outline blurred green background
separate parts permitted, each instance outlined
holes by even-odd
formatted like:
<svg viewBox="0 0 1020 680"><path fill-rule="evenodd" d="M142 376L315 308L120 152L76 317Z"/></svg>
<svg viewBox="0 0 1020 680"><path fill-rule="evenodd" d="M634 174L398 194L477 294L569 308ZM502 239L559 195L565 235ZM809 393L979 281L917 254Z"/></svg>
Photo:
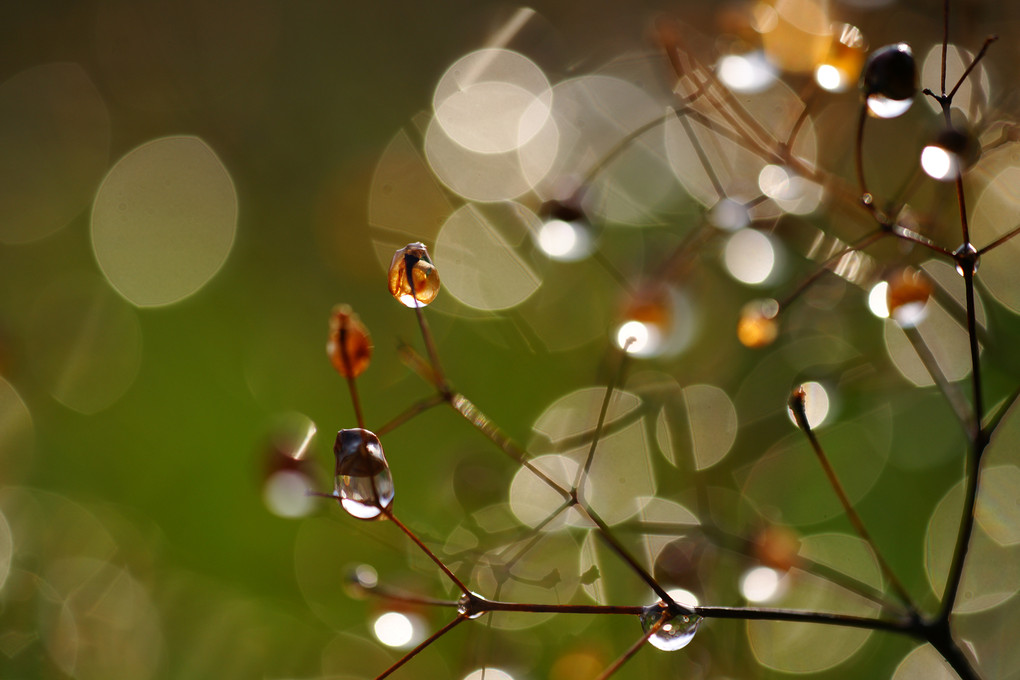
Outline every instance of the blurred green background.
<svg viewBox="0 0 1020 680"><path fill-rule="evenodd" d="M454 59L484 44L515 9L500 2L274 2L269 0L6 3L0 8L0 506L8 528L1 535L0 678L370 677L397 655L370 640L368 622L375 605L345 593L345 569L371 561L387 582L433 595L450 594L392 526L363 524L343 516L325 500L304 520L272 515L264 502L264 481L278 434L309 420L318 426L307 457L318 467L319 490L330 491L332 433L354 424L344 381L330 368L325 352L328 311L348 301L371 330L377 348L372 367L360 382L369 427L387 420L430 390L398 360L398 339L421 346L411 313L387 295L376 237L368 228L373 171L382 151L416 113L429 108L435 84ZM905 420L885 446L902 465L890 466L864 504L863 514L879 519L894 511L903 523L874 528L914 591L931 600L919 556L934 505L958 477L961 437L941 399L889 375L880 325L860 303L861 293L823 288L815 304L791 322L799 340L811 332L854 346L845 355L830 348L817 363L838 363L850 385L842 406L846 419L865 418L875 402ZM552 401L576 389L605 383L614 365L605 336L567 344L568 352L543 349L541 334L556 335L556 322L533 326L515 314L444 314L430 316L452 381L513 437L527 443L533 423ZM434 544L442 544L467 512L504 497L515 466L450 411L428 412L385 440L397 484L396 512ZM145 176L206 201L194 213L223 227L207 241L181 242L162 234L161 256L137 257L115 219L105 242L122 280L209 281L181 300L166 305L133 307L114 292L95 257L93 210L125 211L116 192L155 166L142 163L94 199L110 167L150 141L178 138L159 149L178 164ZM721 24L718 4L578 2L539 3L533 48L563 76L597 67L628 49L647 48L650 19L660 10L677 11L711 37ZM733 396L739 410L765 396L755 391L775 376L779 398L802 369L771 367L731 337L736 311L749 296L717 272L695 286L710 309L701 340L682 362L652 365L684 384L719 384ZM939 40L937 17L920 4L868 10L834 3L845 19L868 25L873 46L900 39L901 33ZM461 677L488 658L513 656L461 631L401 677ZM735 448L745 463L790 431L779 404L754 411ZM641 269L672 237L650 237L636 246L629 232L606 233L620 268ZM988 22L1009 36L1009 11L986 11L965 2L957 26L978 46ZM586 264L548 272L547 285L568 299L597 275ZM556 659L527 629L506 646L546 668ZM896 641L856 661L844 677L860 677L868 663L898 658L911 646ZM994 56L999 82L1012 82L1017 46L1002 39ZM596 630L603 662L631 644L615 627ZM988 389L1005 394L1018 370L1002 351ZM584 644L563 627L543 635L571 650ZM714 485L740 490L738 464L716 475ZM689 201L670 206L672 220L692 220L701 210ZM1001 307L989 312L1006 339L1017 322ZM660 485L661 494L694 502L682 483ZM931 463L901 452L919 437ZM824 149L848 169L845 140ZM834 309L825 299L846 296L857 306ZM795 257L785 281L810 269ZM189 265L186 255L207 249L208 262ZM997 101L1008 112L1014 88L1005 87ZM717 644L749 653L721 632ZM846 531L838 517L820 528ZM844 110L853 111L854 94L842 96ZM431 629L447 619L430 613Z"/></svg>

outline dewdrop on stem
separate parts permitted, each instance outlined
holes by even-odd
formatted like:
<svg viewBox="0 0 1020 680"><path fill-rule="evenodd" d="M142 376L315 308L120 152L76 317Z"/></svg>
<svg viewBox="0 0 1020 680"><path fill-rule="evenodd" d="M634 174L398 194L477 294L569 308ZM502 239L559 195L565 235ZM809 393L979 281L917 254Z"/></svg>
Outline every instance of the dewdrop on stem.
<svg viewBox="0 0 1020 680"><path fill-rule="evenodd" d="M438 271L433 264L423 243L415 242L397 250L390 264L388 275L389 292L402 304L410 308L428 306L436 297L440 289L440 281Z"/></svg>
<svg viewBox="0 0 1020 680"><path fill-rule="evenodd" d="M367 429L353 428L339 430L334 447L336 464L335 471L335 494L344 510L357 519L373 520L378 518L393 505L394 487L391 473L378 437Z"/></svg>
<svg viewBox="0 0 1020 680"><path fill-rule="evenodd" d="M904 42L879 48L868 57L861 77L860 86L870 114L880 118L893 118L903 114L909 109L917 92L918 75L915 60L910 46Z"/></svg>
<svg viewBox="0 0 1020 680"><path fill-rule="evenodd" d="M648 639L649 643L662 651L677 651L687 646L693 639L696 633L702 617L694 613L686 614L681 613L670 616L668 608L662 601L645 607L639 617L643 630L647 633L661 620L666 617L659 627Z"/></svg>

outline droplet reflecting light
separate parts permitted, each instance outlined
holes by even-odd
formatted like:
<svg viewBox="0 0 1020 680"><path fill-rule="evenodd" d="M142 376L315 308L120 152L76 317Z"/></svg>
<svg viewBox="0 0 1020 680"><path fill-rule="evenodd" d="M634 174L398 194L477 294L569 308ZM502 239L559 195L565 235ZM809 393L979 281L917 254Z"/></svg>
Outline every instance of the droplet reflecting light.
<svg viewBox="0 0 1020 680"><path fill-rule="evenodd" d="M772 242L764 233L751 229L743 229L736 232L728 239L724 251L724 263L729 273L740 282L750 285L758 285L766 282L772 273L776 262L776 254Z"/></svg>
<svg viewBox="0 0 1020 680"><path fill-rule="evenodd" d="M339 430L334 447L336 461L335 474L335 491L342 507L355 518L370 520L377 519L393 503L394 487L391 473L378 438L373 432L359 428Z"/></svg>
<svg viewBox="0 0 1020 680"><path fill-rule="evenodd" d="M889 311L887 301L887 293L889 285L887 281L880 281L873 286L870 291L868 297L868 308L874 315L880 318L889 318Z"/></svg>
<svg viewBox="0 0 1020 680"><path fill-rule="evenodd" d="M691 615L679 614L669 618L662 623L656 632L649 637L649 643L662 651L676 651L685 647L693 640L702 617L692 613ZM661 620L666 611L665 605L660 602L645 608L640 616L640 621L643 629L647 632Z"/></svg>

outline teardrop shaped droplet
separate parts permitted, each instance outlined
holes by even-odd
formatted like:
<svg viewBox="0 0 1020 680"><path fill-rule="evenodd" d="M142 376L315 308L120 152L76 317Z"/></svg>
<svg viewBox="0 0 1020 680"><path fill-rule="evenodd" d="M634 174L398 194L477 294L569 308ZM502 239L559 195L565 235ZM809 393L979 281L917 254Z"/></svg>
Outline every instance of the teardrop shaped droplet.
<svg viewBox="0 0 1020 680"><path fill-rule="evenodd" d="M684 648L693 640L702 617L693 613L689 615L678 614L666 619L661 625L649 638L649 642L658 649L665 651L674 651ZM643 609L640 619L643 630L648 633L664 616L668 616L668 610L665 604L661 601Z"/></svg>
<svg viewBox="0 0 1020 680"><path fill-rule="evenodd" d="M373 348L368 331L348 304L334 306L329 323L329 334L326 350L334 368L344 377L356 377L366 370L371 360Z"/></svg>
<svg viewBox="0 0 1020 680"><path fill-rule="evenodd" d="M965 272L969 272L972 275L977 273L979 262L979 254L976 248L970 243L965 243L952 253L956 261L956 270L961 276L965 276Z"/></svg>
<svg viewBox="0 0 1020 680"><path fill-rule="evenodd" d="M426 306L437 297L440 287L440 281L438 271L433 264L423 243L414 242L396 251L389 269L389 292L402 304L411 308Z"/></svg>
<svg viewBox="0 0 1020 680"><path fill-rule="evenodd" d="M377 519L392 503L394 496L394 487L391 473L378 438L373 432L359 428L339 430L334 447L336 463L335 474L335 492L343 508L354 517L367 520Z"/></svg>

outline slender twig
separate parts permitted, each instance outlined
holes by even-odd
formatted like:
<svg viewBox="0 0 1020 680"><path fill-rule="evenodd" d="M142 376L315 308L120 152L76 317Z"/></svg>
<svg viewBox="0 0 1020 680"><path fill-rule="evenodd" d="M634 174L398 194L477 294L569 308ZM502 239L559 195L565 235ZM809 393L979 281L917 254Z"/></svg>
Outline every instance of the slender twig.
<svg viewBox="0 0 1020 680"><path fill-rule="evenodd" d="M619 657L601 673L597 676L596 680L606 680L616 673L627 661L631 659L664 624L669 616L668 611L664 610L658 621L648 628L641 637L637 640Z"/></svg>
<svg viewBox="0 0 1020 680"><path fill-rule="evenodd" d="M953 410L960 424L968 433L972 425L972 416L969 412L962 396L956 385L950 383L939 365L937 360L918 330L913 327L901 327L908 340L911 344L929 375L933 380L941 393Z"/></svg>
<svg viewBox="0 0 1020 680"><path fill-rule="evenodd" d="M628 353L627 348L630 344L630 338L620 356L619 365L609 385L607 385L588 453L583 465L579 470L572 489L574 496L580 499L585 479L589 473L594 460L594 456L600 439L611 399L617 386L621 383L627 366Z"/></svg>
<svg viewBox="0 0 1020 680"><path fill-rule="evenodd" d="M466 619L464 615L458 614L458 616L406 654L381 674L377 676L375 680L382 680L398 669L434 642Z"/></svg>
<svg viewBox="0 0 1020 680"><path fill-rule="evenodd" d="M860 537L870 546L883 573L900 599L907 608L913 618L917 619L919 614L908 592L884 558L850 500L815 434L807 418L805 407L805 394L803 388L796 388L789 399L789 405L799 428L804 432L823 469L831 487L837 496L847 517Z"/></svg>
<svg viewBox="0 0 1020 680"><path fill-rule="evenodd" d="M443 395L437 393L415 403L393 418L375 431L376 435L380 437L394 430L418 415L446 401Z"/></svg>
<svg viewBox="0 0 1020 680"><path fill-rule="evenodd" d="M445 564L441 559L437 556L405 525L395 516L390 508L383 508L382 513L389 519L415 543L440 569L454 584L464 595L469 595L471 592L464 584Z"/></svg>

